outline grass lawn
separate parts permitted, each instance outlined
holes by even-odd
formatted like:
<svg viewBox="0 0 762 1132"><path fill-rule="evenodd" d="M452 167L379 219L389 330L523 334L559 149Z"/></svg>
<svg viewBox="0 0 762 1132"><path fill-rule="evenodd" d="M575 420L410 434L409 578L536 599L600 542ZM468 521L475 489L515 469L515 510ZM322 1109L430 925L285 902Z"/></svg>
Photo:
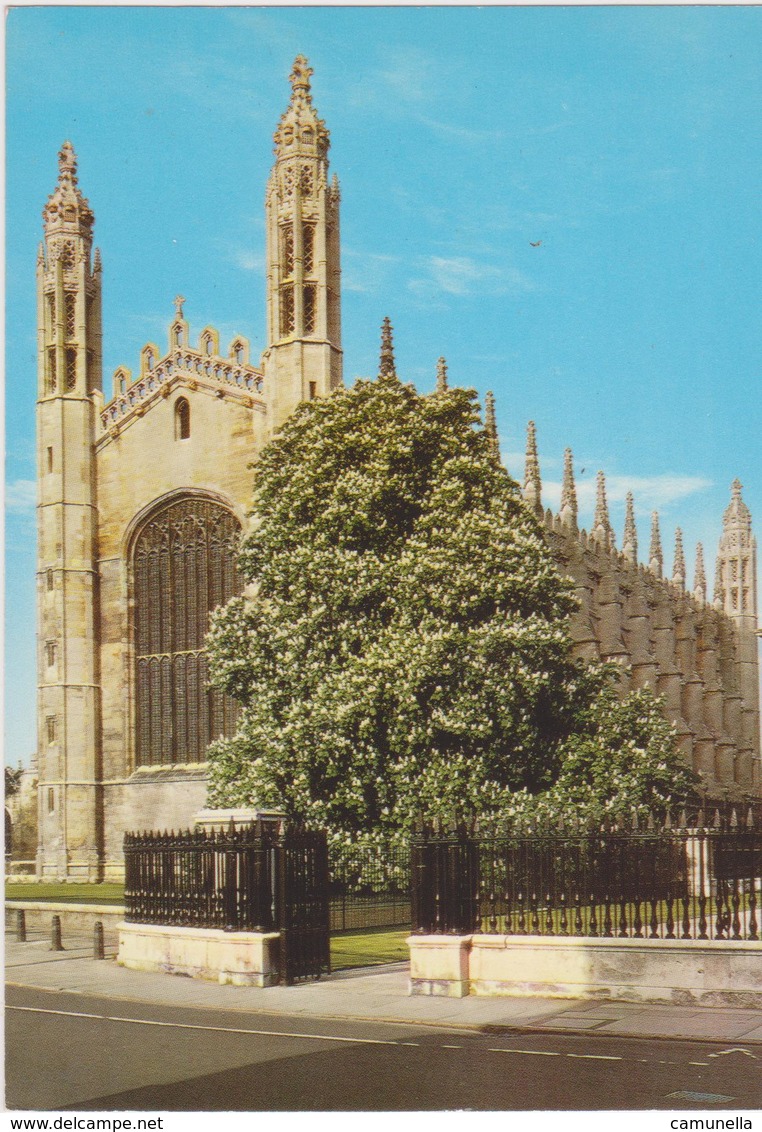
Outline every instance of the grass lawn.
<svg viewBox="0 0 762 1132"><path fill-rule="evenodd" d="M409 960L409 950L405 942L410 933L410 929L394 930L379 929L331 935L330 946L332 971L404 961Z"/></svg>
<svg viewBox="0 0 762 1132"><path fill-rule="evenodd" d="M5 885L5 900L14 900L55 902L62 903L109 904L121 905L123 903L124 891L123 885L113 883L91 884L63 883L15 883Z"/></svg>

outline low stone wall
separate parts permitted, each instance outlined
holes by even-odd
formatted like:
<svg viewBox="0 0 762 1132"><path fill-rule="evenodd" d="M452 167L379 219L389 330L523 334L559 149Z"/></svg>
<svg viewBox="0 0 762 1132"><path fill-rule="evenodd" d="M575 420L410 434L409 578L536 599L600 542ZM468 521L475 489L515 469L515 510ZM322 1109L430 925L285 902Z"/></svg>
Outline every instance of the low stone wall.
<svg viewBox="0 0 762 1132"><path fill-rule="evenodd" d="M115 933L124 919L124 908L119 905L100 905L63 902L29 901L16 900L5 902L5 921L6 931L13 935L16 924L16 913L20 910L24 911L27 931L50 933L52 926L52 917L57 914L61 920L62 940L65 948L67 935L88 936L92 934L95 923L99 921L103 924L104 932Z"/></svg>
<svg viewBox="0 0 762 1132"><path fill-rule="evenodd" d="M130 969L182 975L233 985L266 987L278 982L279 933L227 932L222 930L145 924L121 923L119 927L119 944L118 963Z"/></svg>
<svg viewBox="0 0 762 1132"><path fill-rule="evenodd" d="M634 939L486 935L463 936L411 936L408 940L411 956L410 994L461 997L468 995L536 996L762 1008L762 941L695 941Z"/></svg>

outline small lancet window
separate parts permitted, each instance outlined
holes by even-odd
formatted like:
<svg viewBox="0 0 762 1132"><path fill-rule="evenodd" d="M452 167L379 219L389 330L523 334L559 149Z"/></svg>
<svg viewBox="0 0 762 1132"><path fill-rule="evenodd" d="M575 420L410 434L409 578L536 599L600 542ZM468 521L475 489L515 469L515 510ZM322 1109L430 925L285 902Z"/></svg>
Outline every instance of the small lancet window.
<svg viewBox="0 0 762 1132"><path fill-rule="evenodd" d="M211 356L213 352L213 344L211 336L207 336L204 341L204 352L207 356Z"/></svg>
<svg viewBox="0 0 762 1132"><path fill-rule="evenodd" d="M52 813L55 809L55 793L54 788L50 787L48 790L47 799L48 797L48 812Z"/></svg>
<svg viewBox="0 0 762 1132"><path fill-rule="evenodd" d="M54 588L54 575L53 570L49 568L46 572L46 587L48 592L51 592Z"/></svg>
<svg viewBox="0 0 762 1132"><path fill-rule="evenodd" d="M154 366L154 355L152 350L148 350L145 355L145 363L147 371L152 371Z"/></svg>
<svg viewBox="0 0 762 1132"><path fill-rule="evenodd" d="M176 326L174 329L174 342L177 347L184 347L184 337L183 328L180 326Z"/></svg>
<svg viewBox="0 0 762 1132"><path fill-rule="evenodd" d="M50 446L48 446L46 452L46 458L47 472L52 474L53 470L53 448Z"/></svg>
<svg viewBox="0 0 762 1132"><path fill-rule="evenodd" d="M317 385L316 381L309 381L309 401L316 399L317 393Z"/></svg>
<svg viewBox="0 0 762 1132"><path fill-rule="evenodd" d="M49 745L55 743L56 739L56 716L48 716L46 719L47 741Z"/></svg>
<svg viewBox="0 0 762 1132"><path fill-rule="evenodd" d="M179 398L175 405L175 440L182 440L190 438L190 405L186 398Z"/></svg>
<svg viewBox="0 0 762 1132"><path fill-rule="evenodd" d="M123 376L119 378L119 392L124 395L126 391L126 378Z"/></svg>
<svg viewBox="0 0 762 1132"><path fill-rule="evenodd" d="M244 346L240 343L236 343L234 350L234 354L236 363L240 365L244 364L245 357Z"/></svg>
<svg viewBox="0 0 762 1132"><path fill-rule="evenodd" d="M45 646L46 660L47 667L53 667L56 662L57 647L55 641L48 641Z"/></svg>

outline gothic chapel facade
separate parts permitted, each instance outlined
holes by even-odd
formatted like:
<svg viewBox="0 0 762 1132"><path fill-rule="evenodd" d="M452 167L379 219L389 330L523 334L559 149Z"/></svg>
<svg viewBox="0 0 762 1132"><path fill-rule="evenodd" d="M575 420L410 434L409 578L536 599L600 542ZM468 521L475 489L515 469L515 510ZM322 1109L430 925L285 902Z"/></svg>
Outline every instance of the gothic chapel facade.
<svg viewBox="0 0 762 1132"><path fill-rule="evenodd" d="M338 180L328 180L329 134L312 103L308 62L298 56L290 77L292 96L275 133L275 162L266 189L267 347L256 365L243 335L223 346L214 327L205 327L193 346L179 296L166 350L151 342L142 347L137 375L120 366L106 397L101 386L101 254L92 248L94 216L78 185L75 153L67 141L59 154L59 180L43 211L44 237L38 256L38 655L39 877L89 880L116 879L123 874L122 837L129 828L184 828L205 802L205 750L211 739L235 728L236 704L208 686L204 642L209 612L238 591L235 550L251 500L251 461L300 401L325 396L342 383ZM621 553L615 550L601 477L595 525L589 536L578 529L570 453L560 515L542 512L534 430L530 428L523 496L543 521L560 566L574 578L582 604L572 626L577 655L617 659L630 665L626 682L651 685L664 696L686 757L705 773L709 785L739 795L760 792L755 546L748 511L735 484L721 543L714 603L708 603L701 561L693 593L687 592L681 545L672 579L664 579L656 527L648 566L639 565L631 511ZM486 428L495 428L489 404Z"/></svg>

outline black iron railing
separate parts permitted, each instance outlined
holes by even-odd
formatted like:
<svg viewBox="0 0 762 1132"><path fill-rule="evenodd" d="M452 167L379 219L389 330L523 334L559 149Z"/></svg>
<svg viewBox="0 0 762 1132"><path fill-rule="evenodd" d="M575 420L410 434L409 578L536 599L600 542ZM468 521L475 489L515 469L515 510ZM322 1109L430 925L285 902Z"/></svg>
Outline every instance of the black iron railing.
<svg viewBox="0 0 762 1132"><path fill-rule="evenodd" d="M758 940L760 931L760 888L762 884L762 834L750 817L742 825L736 816L725 820L718 813L710 826L684 813L674 822L611 826L595 830L564 827L504 830L486 833L460 828L448 832L418 831L412 841L413 930L425 933L485 933L697 940Z"/></svg>
<svg viewBox="0 0 762 1132"><path fill-rule="evenodd" d="M214 832L126 833L124 842L125 862L125 918L128 922L219 929L230 931L280 932L280 975L288 983L299 977L315 976L330 970L327 849L325 832L259 822L251 827Z"/></svg>

